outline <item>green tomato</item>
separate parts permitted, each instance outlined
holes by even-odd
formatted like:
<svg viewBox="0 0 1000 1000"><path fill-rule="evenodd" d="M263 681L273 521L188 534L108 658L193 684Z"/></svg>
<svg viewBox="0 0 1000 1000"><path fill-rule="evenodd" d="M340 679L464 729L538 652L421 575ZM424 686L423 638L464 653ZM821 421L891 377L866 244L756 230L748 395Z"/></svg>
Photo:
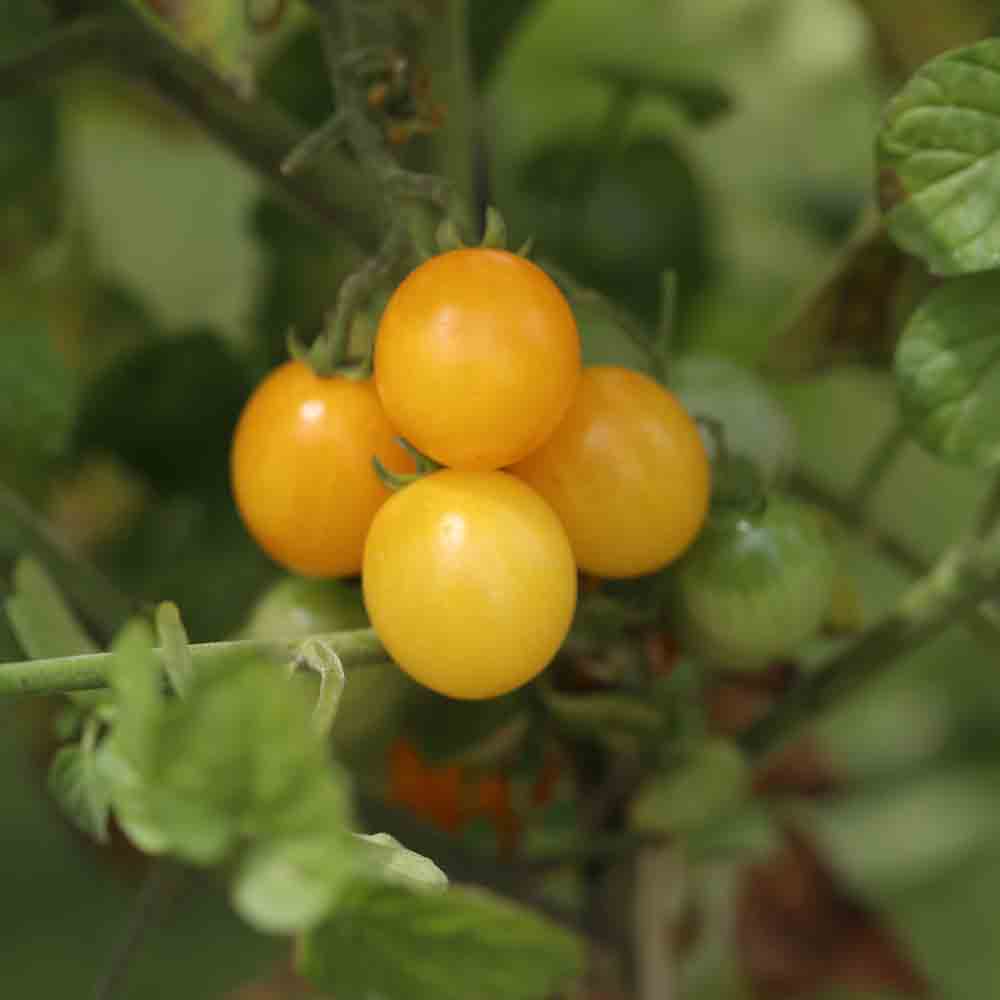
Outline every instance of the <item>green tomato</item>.
<svg viewBox="0 0 1000 1000"><path fill-rule="evenodd" d="M676 624L683 646L715 669L750 672L793 652L819 629L831 604L837 565L828 537L815 511L789 498L773 494L759 513L718 513L711 518L696 542L678 565L673 578Z"/></svg>
<svg viewBox="0 0 1000 1000"><path fill-rule="evenodd" d="M244 629L244 637L267 639L297 639L328 632L366 628L369 624L359 587L339 580L309 579L289 576L281 579L267 590L257 602Z"/></svg>
<svg viewBox="0 0 1000 1000"><path fill-rule="evenodd" d="M728 451L752 461L765 487L778 483L795 461L797 450L796 429L782 405L763 380L752 371L724 357L693 354L677 358L670 366L670 387L694 417L712 417L724 426Z"/></svg>
<svg viewBox="0 0 1000 1000"><path fill-rule="evenodd" d="M244 638L296 640L331 632L369 627L359 584L337 580L321 580L289 576L281 579L264 593L253 610L242 634ZM388 663L349 671L332 733L335 750L349 766L362 766L367 759L381 759L386 747L398 730L402 712L414 686L399 669Z"/></svg>

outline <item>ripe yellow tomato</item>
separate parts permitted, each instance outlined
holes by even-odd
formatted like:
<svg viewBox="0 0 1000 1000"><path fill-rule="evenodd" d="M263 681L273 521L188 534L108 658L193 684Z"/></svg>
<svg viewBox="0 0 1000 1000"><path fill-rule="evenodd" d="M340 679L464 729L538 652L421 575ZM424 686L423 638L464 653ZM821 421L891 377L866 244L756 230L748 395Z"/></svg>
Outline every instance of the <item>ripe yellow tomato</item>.
<svg viewBox="0 0 1000 1000"><path fill-rule="evenodd" d="M330 577L355 575L360 571L365 537L375 513L390 494L373 470L372 457L376 455L395 472L413 471L413 460L400 448L371 381L318 376L306 365L292 360L278 367L258 386L244 408L235 432L231 455L231 485L236 504L250 534L274 561L304 576Z"/></svg>
<svg viewBox="0 0 1000 1000"><path fill-rule="evenodd" d="M396 290L383 313L375 344L374 367L376 386L388 416L404 437L421 451L445 466L470 470L491 470L511 464L539 446L556 427L570 405L581 371L581 347L577 327L569 305L553 281L534 263L505 251L474 248L453 251L431 258L411 273Z"/></svg>
<svg viewBox="0 0 1000 1000"><path fill-rule="evenodd" d="M575 399L563 422L541 448L509 470L537 490L558 514L567 530L578 565L587 572L605 578L628 578L653 572L672 562L693 542L707 514L710 492L710 465L696 424L674 396L646 375L616 366L596 366L585 370Z"/></svg>
<svg viewBox="0 0 1000 1000"><path fill-rule="evenodd" d="M402 489L384 505L374 519L366 542L362 578L365 603L373 627L395 662L417 681L444 695L465 700L501 696L529 681L550 663L565 638L575 610L577 578L571 548L561 523L545 501L518 479L501 472L468 472L447 469L432 474Z"/></svg>

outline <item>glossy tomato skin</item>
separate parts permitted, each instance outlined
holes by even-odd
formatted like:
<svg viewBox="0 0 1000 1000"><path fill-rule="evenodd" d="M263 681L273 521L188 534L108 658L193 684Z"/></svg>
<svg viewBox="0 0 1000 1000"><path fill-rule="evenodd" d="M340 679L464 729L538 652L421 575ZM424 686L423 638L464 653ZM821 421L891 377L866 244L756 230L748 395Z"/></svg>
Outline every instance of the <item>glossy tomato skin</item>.
<svg viewBox="0 0 1000 1000"><path fill-rule="evenodd" d="M459 699L483 699L507 693L532 679L552 661L569 629L576 603L576 570L566 533L552 509L525 484L503 472L469 472L447 469L432 474L402 489L379 510L366 541L362 579L366 608L375 631L396 663L418 682L442 694Z"/></svg>
<svg viewBox="0 0 1000 1000"><path fill-rule="evenodd" d="M556 285L535 263L505 251L475 248L452 251L429 259L410 274L396 290L383 313L376 340L374 359L375 382L387 414L406 439L440 464L455 468L486 471L512 464L540 445L557 425L570 405L580 374L580 338L571 309Z"/></svg>
<svg viewBox="0 0 1000 1000"><path fill-rule="evenodd" d="M290 361L276 368L256 389L243 410L234 435L230 465L232 492L244 523L255 540L274 561L304 576L333 577L356 575L360 570L365 534L376 512L389 494L374 472L371 459L376 454L393 471L412 471L413 463L394 439L396 434L384 413L372 382L339 376L320 377L302 362Z"/></svg>
<svg viewBox="0 0 1000 1000"><path fill-rule="evenodd" d="M790 653L818 630L831 604L837 567L830 542L814 510L781 495L771 495L761 513L743 515L736 513L715 515L685 557L677 565L673 582L677 623L682 645L716 668L733 671L754 671Z"/></svg>
<svg viewBox="0 0 1000 1000"><path fill-rule="evenodd" d="M627 578L655 572L673 561L692 543L704 521L710 496L710 466L697 425L676 398L648 376L619 366L596 366L585 369L573 404L561 424L542 447L509 470L539 492L550 503L566 527L580 569L602 578Z"/></svg>

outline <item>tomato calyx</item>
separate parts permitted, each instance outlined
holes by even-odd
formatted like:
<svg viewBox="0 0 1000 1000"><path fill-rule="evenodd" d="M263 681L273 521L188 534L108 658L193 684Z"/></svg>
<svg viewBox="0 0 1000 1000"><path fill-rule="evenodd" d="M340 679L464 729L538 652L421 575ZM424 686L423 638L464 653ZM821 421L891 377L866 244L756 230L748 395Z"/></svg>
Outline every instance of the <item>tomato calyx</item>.
<svg viewBox="0 0 1000 1000"><path fill-rule="evenodd" d="M436 233L436 243L441 253L474 247L485 249L508 250L508 229L502 214L494 206L490 205L486 207L484 233L479 243L466 243L455 220L449 217L444 219L438 227ZM522 257L529 257L533 246L533 238L528 238L514 253Z"/></svg>
<svg viewBox="0 0 1000 1000"><path fill-rule="evenodd" d="M708 436L710 444L709 449L712 461L712 490L710 504L710 518L748 517L762 514L767 507L767 498L762 477L755 464L745 456L729 451L724 424L715 418L698 415L695 420Z"/></svg>
<svg viewBox="0 0 1000 1000"><path fill-rule="evenodd" d="M395 440L403 450L413 458L416 468L415 473L396 473L386 467L376 454L372 458L372 463L377 476L386 487L394 492L444 467L422 453L404 438L398 435Z"/></svg>

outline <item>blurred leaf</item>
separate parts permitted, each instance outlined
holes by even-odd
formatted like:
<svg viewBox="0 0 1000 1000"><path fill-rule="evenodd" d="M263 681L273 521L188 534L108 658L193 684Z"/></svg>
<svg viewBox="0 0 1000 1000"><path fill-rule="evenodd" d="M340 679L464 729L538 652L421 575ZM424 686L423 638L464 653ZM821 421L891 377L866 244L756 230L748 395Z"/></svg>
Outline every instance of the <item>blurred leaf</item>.
<svg viewBox="0 0 1000 1000"><path fill-rule="evenodd" d="M381 833L370 835L354 835L365 844L371 860L385 881L414 889L441 891L448 886L448 877L431 859L407 848L389 834Z"/></svg>
<svg viewBox="0 0 1000 1000"><path fill-rule="evenodd" d="M241 861L232 886L232 899L235 910L256 929L268 933L290 934L312 928L327 915L358 872L358 848L347 835L332 829L327 831L268 841L252 847Z"/></svg>
<svg viewBox="0 0 1000 1000"><path fill-rule="evenodd" d="M737 809L725 811L685 838L686 854L695 861L734 860L740 862L770 857L781 846L781 834L779 826L766 805L750 800Z"/></svg>
<svg viewBox="0 0 1000 1000"><path fill-rule="evenodd" d="M64 812L82 831L100 842L106 842L108 838L108 820L111 806L110 793L103 774L98 769L93 749L85 749L79 746L64 746L57 753L50 766L48 777L48 788Z"/></svg>
<svg viewBox="0 0 1000 1000"><path fill-rule="evenodd" d="M468 23L469 39L474 75L480 83L488 78L503 52L504 48L523 20L537 4L537 0L507 0L503 3L497 3L492 0L471 0L467 17Z"/></svg>
<svg viewBox="0 0 1000 1000"><path fill-rule="evenodd" d="M903 412L914 435L932 452L947 460L986 468L1000 464L1000 276L996 272L958 279L932 291L912 317L897 348L895 368Z"/></svg>
<svg viewBox="0 0 1000 1000"><path fill-rule="evenodd" d="M890 234L901 248L923 259L933 273L952 276L1000 266L1000 219L995 192L1000 179L1000 120L996 117L1000 101L1000 41L992 39L945 54L924 65L888 105L878 143L883 205Z"/></svg>
<svg viewBox="0 0 1000 1000"><path fill-rule="evenodd" d="M56 347L48 310L41 296L33 293L26 287L6 283L0 287L0 374L0 425L4 430L3 447L9 454L36 462L58 456L62 451L71 428L75 408L76 386L74 377Z"/></svg>
<svg viewBox="0 0 1000 1000"><path fill-rule="evenodd" d="M728 92L716 82L692 77L688 78L666 72L650 72L626 63L617 63L608 60L591 65L590 71L600 79L610 84L617 89L633 93L636 97L654 95L673 102L696 124L706 125L728 112L732 106L732 100Z"/></svg>
<svg viewBox="0 0 1000 1000"><path fill-rule="evenodd" d="M650 777L640 789L631 807L630 822L636 830L662 833L696 832L738 806L750 788L750 773L748 764L742 753L733 744L714 738L703 743L688 760L682 762L667 773Z"/></svg>
<svg viewBox="0 0 1000 1000"><path fill-rule="evenodd" d="M301 939L298 955L298 970L321 989L345 997L379 996L383 1000L468 1000L471 994L479 1000L542 1000L582 970L583 954L575 938L529 911L476 888L452 888L443 893L416 893L389 886L356 886L341 902L331 920Z"/></svg>
<svg viewBox="0 0 1000 1000"><path fill-rule="evenodd" d="M273 578L274 568L246 532L227 491L210 493L176 496L148 508L100 553L102 565L124 589L138 598L154 602L166 593L180 607L191 641L212 641L235 631L244 620L249 606L265 581Z"/></svg>
<svg viewBox="0 0 1000 1000"><path fill-rule="evenodd" d="M156 609L155 624L165 670L175 692L182 697L186 694L192 681L193 661L192 655L188 642L188 637L176 605L171 602L161 602Z"/></svg>
<svg viewBox="0 0 1000 1000"><path fill-rule="evenodd" d="M98 647L80 623L41 564L32 558L23 558L17 564L14 574L14 592L5 602L5 609L9 620L26 655L34 659L68 656L99 651Z"/></svg>
<svg viewBox="0 0 1000 1000"><path fill-rule="evenodd" d="M350 811L342 775L330 769L323 744L317 739L310 724L310 705L302 689L288 683L271 663L247 663L239 669L200 672L186 700L171 702L163 716L150 762L144 772L154 816L168 834L173 853L197 865L221 862L245 838L296 837L301 834L326 833L346 824Z"/></svg>
<svg viewBox="0 0 1000 1000"><path fill-rule="evenodd" d="M884 227L870 223L862 228L842 252L832 271L824 276L818 288L812 290L793 323L770 341L764 363L765 371L784 377L798 377L818 373L847 362L858 361L885 363L891 356L905 312L920 288L924 274L922 265L906 256L894 245Z"/></svg>
<svg viewBox="0 0 1000 1000"><path fill-rule="evenodd" d="M799 452L795 427L780 401L765 382L751 370L721 356L692 354L675 358L669 368L669 386L694 417L707 417L722 423L727 451L750 460L765 485L769 487L782 479L794 466Z"/></svg>
<svg viewBox="0 0 1000 1000"><path fill-rule="evenodd" d="M250 391L249 374L224 341L209 331L196 331L176 338L154 341L124 355L89 386L80 406L75 432L75 446L81 451L108 451L148 479L157 489L166 492L194 488L226 487L229 447L239 413Z"/></svg>

